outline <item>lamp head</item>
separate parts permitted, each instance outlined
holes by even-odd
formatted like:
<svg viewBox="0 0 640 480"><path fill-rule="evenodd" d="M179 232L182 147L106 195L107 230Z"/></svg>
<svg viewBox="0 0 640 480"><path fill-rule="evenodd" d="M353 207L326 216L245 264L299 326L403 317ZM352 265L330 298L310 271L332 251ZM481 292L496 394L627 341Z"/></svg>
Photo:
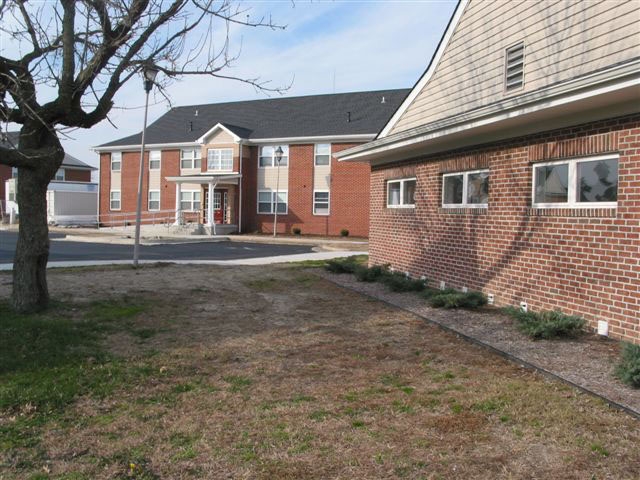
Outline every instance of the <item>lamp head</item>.
<svg viewBox="0 0 640 480"><path fill-rule="evenodd" d="M153 86L154 82L159 70L151 65L143 67L144 88L147 93L150 92Z"/></svg>
<svg viewBox="0 0 640 480"><path fill-rule="evenodd" d="M283 149L279 145L275 151L275 157L278 163L279 164L283 156Z"/></svg>

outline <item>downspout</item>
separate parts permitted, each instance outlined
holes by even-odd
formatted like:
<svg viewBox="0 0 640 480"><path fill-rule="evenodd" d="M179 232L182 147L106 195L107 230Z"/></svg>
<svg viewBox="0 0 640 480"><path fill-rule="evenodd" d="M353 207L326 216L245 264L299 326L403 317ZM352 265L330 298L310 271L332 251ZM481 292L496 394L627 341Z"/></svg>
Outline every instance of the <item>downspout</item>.
<svg viewBox="0 0 640 480"><path fill-rule="evenodd" d="M239 184L238 217L238 233L242 233L242 190L243 178L242 174L243 164L243 144L241 139L239 142L239 147L240 151L239 156L239 171L240 175Z"/></svg>
<svg viewBox="0 0 640 480"><path fill-rule="evenodd" d="M98 175L98 182L97 180L98 185L97 206L97 212L96 225L99 231L100 227L100 216L101 194L101 182L102 156L99 152Z"/></svg>

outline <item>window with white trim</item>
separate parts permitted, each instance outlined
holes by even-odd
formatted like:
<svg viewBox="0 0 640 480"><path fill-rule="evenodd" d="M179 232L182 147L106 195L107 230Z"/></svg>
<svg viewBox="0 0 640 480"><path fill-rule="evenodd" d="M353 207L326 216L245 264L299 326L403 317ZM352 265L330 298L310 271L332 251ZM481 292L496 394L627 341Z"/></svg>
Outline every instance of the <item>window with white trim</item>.
<svg viewBox="0 0 640 480"><path fill-rule="evenodd" d="M617 207L619 155L607 155L601 156L541 163L533 165L532 198L533 207L539 208L600 207Z"/></svg>
<svg viewBox="0 0 640 480"><path fill-rule="evenodd" d="M65 181L65 169L61 168L57 170L57 171L54 178L55 181Z"/></svg>
<svg viewBox="0 0 640 480"><path fill-rule="evenodd" d="M519 43L506 49L505 54L505 90L508 92L522 88L524 83L524 42Z"/></svg>
<svg viewBox="0 0 640 480"><path fill-rule="evenodd" d="M489 184L489 169L453 173L443 175L442 198L442 206L446 208L457 207L484 208L488 208Z"/></svg>
<svg viewBox="0 0 640 480"><path fill-rule="evenodd" d="M180 157L181 161L181 169L201 169L201 148L193 148L191 149L181 149Z"/></svg>
<svg viewBox="0 0 640 480"><path fill-rule="evenodd" d="M161 151L159 150L151 150L149 156L149 170L160 170L161 166Z"/></svg>
<svg viewBox="0 0 640 480"><path fill-rule="evenodd" d="M11 178L17 178L18 176L18 168L16 167L12 167L11 172Z"/></svg>
<svg viewBox="0 0 640 480"><path fill-rule="evenodd" d="M121 194L120 190L111 190L110 193L110 210L120 210L121 208Z"/></svg>
<svg viewBox="0 0 640 480"><path fill-rule="evenodd" d="M282 157L280 161L280 166L288 166L289 146L287 145L268 145L260 147L259 166L260 168L269 167L275 167L278 165L275 156L275 151L280 147L283 152Z"/></svg>
<svg viewBox="0 0 640 480"><path fill-rule="evenodd" d="M201 205L200 201L201 197L201 191L181 191L180 202L180 209L183 211L192 212L196 212L200 211Z"/></svg>
<svg viewBox="0 0 640 480"><path fill-rule="evenodd" d="M233 168L233 149L229 148L223 149L207 149L207 170L231 171Z"/></svg>
<svg viewBox="0 0 640 480"><path fill-rule="evenodd" d="M329 191L318 191L314 191L313 208L313 213L316 215L329 215L330 211L329 207L330 201Z"/></svg>
<svg viewBox="0 0 640 480"><path fill-rule="evenodd" d="M148 210L151 211L159 211L160 209L160 191L158 190L149 190L148 195Z"/></svg>
<svg viewBox="0 0 640 480"><path fill-rule="evenodd" d="M314 164L317 166L330 165L331 155L331 144L315 144L314 157Z"/></svg>
<svg viewBox="0 0 640 480"><path fill-rule="evenodd" d="M415 200L416 178L407 178L403 179L391 180L387 181L387 208L410 208L415 207Z"/></svg>
<svg viewBox="0 0 640 480"><path fill-rule="evenodd" d="M274 209L276 202L276 192L269 190L260 190L258 193L258 214L273 214L275 210ZM278 214L286 214L288 210L288 191L278 191L278 200L277 202Z"/></svg>
<svg viewBox="0 0 640 480"><path fill-rule="evenodd" d="M112 152L111 155L111 171L116 172L121 172L122 152Z"/></svg>

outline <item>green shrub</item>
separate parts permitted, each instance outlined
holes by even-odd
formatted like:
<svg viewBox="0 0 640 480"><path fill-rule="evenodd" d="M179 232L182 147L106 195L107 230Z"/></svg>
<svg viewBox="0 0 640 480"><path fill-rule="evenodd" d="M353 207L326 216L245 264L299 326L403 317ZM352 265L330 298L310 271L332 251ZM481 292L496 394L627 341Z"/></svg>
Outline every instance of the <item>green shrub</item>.
<svg viewBox="0 0 640 480"><path fill-rule="evenodd" d="M349 230L347 229L343 229L340 231L340 235L343 237L345 237L349 236Z"/></svg>
<svg viewBox="0 0 640 480"><path fill-rule="evenodd" d="M354 273L360 265L358 259L354 256L349 257L336 259L328 260L325 267L329 272L342 274L343 273Z"/></svg>
<svg viewBox="0 0 640 480"><path fill-rule="evenodd" d="M375 282L379 280L384 276L388 274L388 270L387 266L376 265L368 269L366 266L360 266L356 268L355 273L357 280L364 282Z"/></svg>
<svg viewBox="0 0 640 480"><path fill-rule="evenodd" d="M518 327L522 332L535 339L546 339L562 337L569 338L575 337L581 334L586 325L586 321L580 317L567 315L559 311L525 312L511 306L504 310L518 321Z"/></svg>
<svg viewBox="0 0 640 480"><path fill-rule="evenodd" d="M621 360L616 369L615 374L621 381L635 388L640 388L640 345L636 345L629 343L625 343L621 355Z"/></svg>
<svg viewBox="0 0 640 480"><path fill-rule="evenodd" d="M392 291L395 292L415 292L424 290L425 286L425 281L413 279L399 272L388 272L379 279Z"/></svg>
<svg viewBox="0 0 640 480"><path fill-rule="evenodd" d="M486 304L487 300L486 296L480 292L474 291L463 293L449 290L430 295L428 299L431 306L437 308L477 308Z"/></svg>
<svg viewBox="0 0 640 480"><path fill-rule="evenodd" d="M301 229L297 227L293 227L295 228L292 228L292 233L295 235L300 235L301 233Z"/></svg>

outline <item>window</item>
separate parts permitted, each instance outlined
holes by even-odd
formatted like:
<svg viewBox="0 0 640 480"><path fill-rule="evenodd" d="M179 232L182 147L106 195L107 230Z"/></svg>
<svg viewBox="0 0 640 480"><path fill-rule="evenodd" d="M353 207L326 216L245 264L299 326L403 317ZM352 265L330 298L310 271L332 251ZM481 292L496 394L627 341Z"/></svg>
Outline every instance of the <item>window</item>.
<svg viewBox="0 0 640 480"><path fill-rule="evenodd" d="M61 168L62 169L58 169L55 175L54 180L57 181L65 181L65 170Z"/></svg>
<svg viewBox="0 0 640 480"><path fill-rule="evenodd" d="M121 208L120 197L121 197L120 193L122 193L118 190L114 190L110 191L110 210L120 210Z"/></svg>
<svg viewBox="0 0 640 480"><path fill-rule="evenodd" d="M329 191L314 191L313 213L316 215L329 215Z"/></svg>
<svg viewBox="0 0 640 480"><path fill-rule="evenodd" d="M181 149L181 155L180 153L181 163L181 168L184 169L201 169L201 149L197 148L193 149Z"/></svg>
<svg viewBox="0 0 640 480"><path fill-rule="evenodd" d="M201 207L200 198L200 191L181 191L180 204L180 209L183 211L199 211Z"/></svg>
<svg viewBox="0 0 640 480"><path fill-rule="evenodd" d="M521 42L511 47L506 50L505 59L505 87L506 91L517 90L523 86L524 78L524 43Z"/></svg>
<svg viewBox="0 0 640 480"><path fill-rule="evenodd" d="M476 170L478 171L463 172L443 175L442 207L468 207L485 208L488 206L489 186L489 170Z"/></svg>
<svg viewBox="0 0 640 480"><path fill-rule="evenodd" d="M148 210L151 211L156 211L160 210L160 191L158 190L150 190L148 193Z"/></svg>
<svg viewBox="0 0 640 480"><path fill-rule="evenodd" d="M161 160L161 151L155 150L151 150L149 156L149 170L160 170Z"/></svg>
<svg viewBox="0 0 640 480"><path fill-rule="evenodd" d="M533 170L533 206L542 208L549 207L617 207L618 175L618 155L550 162L534 165Z"/></svg>
<svg viewBox="0 0 640 480"><path fill-rule="evenodd" d="M387 182L387 208L415 207L415 200L416 178L410 178L408 179L393 180Z"/></svg>
<svg viewBox="0 0 640 480"><path fill-rule="evenodd" d="M331 144L315 144L315 153L314 162L316 166L326 165L330 165L331 153Z"/></svg>
<svg viewBox="0 0 640 480"><path fill-rule="evenodd" d="M266 191L258 191L258 213L265 214L270 214L274 213L274 206L276 202L276 193L272 191ZM277 202L278 214L286 214L288 209L287 208L288 192L284 191L278 191L278 200Z"/></svg>
<svg viewBox="0 0 640 480"><path fill-rule="evenodd" d="M207 170L220 170L231 171L233 168L233 149L208 149L207 154Z"/></svg>
<svg viewBox="0 0 640 480"><path fill-rule="evenodd" d="M16 167L12 167L11 172L11 178L17 178L18 176L18 168Z"/></svg>
<svg viewBox="0 0 640 480"><path fill-rule="evenodd" d="M278 165L275 158L275 152L280 146L283 152L282 157L280 162L280 166L288 166L289 145L274 145L272 146L263 146L260 148L259 167L274 167Z"/></svg>
<svg viewBox="0 0 640 480"><path fill-rule="evenodd" d="M120 152L112 152L111 155L111 171L118 172L122 171L121 170L122 153Z"/></svg>

